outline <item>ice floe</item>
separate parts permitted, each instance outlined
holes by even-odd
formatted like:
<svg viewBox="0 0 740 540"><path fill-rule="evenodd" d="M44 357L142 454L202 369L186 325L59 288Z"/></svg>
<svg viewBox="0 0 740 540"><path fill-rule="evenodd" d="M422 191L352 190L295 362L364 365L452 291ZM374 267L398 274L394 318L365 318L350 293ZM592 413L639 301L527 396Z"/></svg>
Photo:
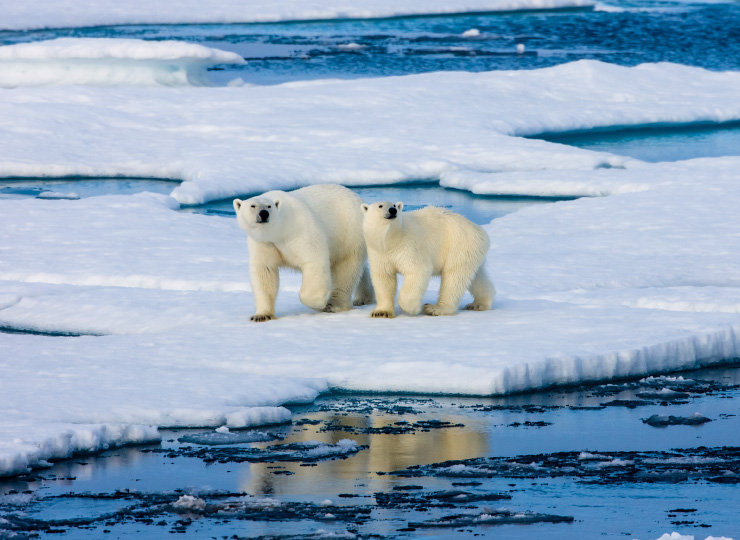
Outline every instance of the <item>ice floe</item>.
<svg viewBox="0 0 740 540"><path fill-rule="evenodd" d="M148 41L129 39L61 38L55 40L19 44L0 47L0 87L11 88L33 86L64 85L119 86L211 86L206 74L207 67L219 64L244 64L244 59L236 54L191 43L172 41Z"/></svg>

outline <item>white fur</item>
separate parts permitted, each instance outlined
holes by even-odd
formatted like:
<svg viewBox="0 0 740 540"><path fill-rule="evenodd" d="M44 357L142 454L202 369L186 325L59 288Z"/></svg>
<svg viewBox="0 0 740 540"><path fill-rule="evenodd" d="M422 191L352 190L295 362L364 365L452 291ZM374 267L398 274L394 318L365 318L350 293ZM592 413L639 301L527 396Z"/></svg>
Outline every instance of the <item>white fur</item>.
<svg viewBox="0 0 740 540"><path fill-rule="evenodd" d="M317 310L336 312L350 309L352 294L359 282L355 305L373 302L373 294L365 266L366 252L362 229L361 199L349 189L338 185L316 185L289 192L271 191L244 201L235 198L234 203L239 226L247 233L250 258L250 278L257 311L251 320L261 322L275 318L275 302L279 287L279 268L288 267L302 272L302 284L298 295L303 304ZM266 223L260 216L260 211L268 214Z"/></svg>
<svg viewBox="0 0 740 540"><path fill-rule="evenodd" d="M394 317L398 272L405 277L398 298L399 308L412 315L422 312L429 315L451 315L458 311L460 300L466 290L470 291L475 300L464 309L481 311L490 309L495 295L495 288L485 273L484 262L489 246L489 237L482 228L460 215L441 208L429 207L403 214L403 203L378 202L371 205L362 204L365 213L363 229L367 246L372 280L378 302L372 317ZM420 305L432 275L441 275L440 295L437 304Z"/></svg>

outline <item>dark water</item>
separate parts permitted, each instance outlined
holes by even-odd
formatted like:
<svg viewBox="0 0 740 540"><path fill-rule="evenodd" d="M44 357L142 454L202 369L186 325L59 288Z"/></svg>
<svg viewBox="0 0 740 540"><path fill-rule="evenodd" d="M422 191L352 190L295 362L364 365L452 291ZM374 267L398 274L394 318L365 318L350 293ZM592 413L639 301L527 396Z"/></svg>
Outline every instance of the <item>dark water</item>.
<svg viewBox="0 0 740 540"><path fill-rule="evenodd" d="M173 532L188 538L325 538L327 533L342 538L431 538L460 539L478 536L512 539L634 538L654 540L667 531L697 536L740 536L736 507L740 469L740 370L727 368L684 373L675 377L498 398L328 395L307 406L294 407L294 424L259 428L277 438L271 442L209 445L213 430L163 431L163 444L109 451L100 456L82 456L58 464L47 470L0 482L0 538L29 534L76 539L115 538L162 538ZM337 446L345 438L359 445L353 452L335 459L314 459L304 453L256 458L252 452L315 441ZM710 421L694 426L678 425L656 428L643 421L653 416L691 418L696 414ZM476 522L482 515L515 522L495 525L495 520ZM243 438L254 430L228 433Z"/></svg>

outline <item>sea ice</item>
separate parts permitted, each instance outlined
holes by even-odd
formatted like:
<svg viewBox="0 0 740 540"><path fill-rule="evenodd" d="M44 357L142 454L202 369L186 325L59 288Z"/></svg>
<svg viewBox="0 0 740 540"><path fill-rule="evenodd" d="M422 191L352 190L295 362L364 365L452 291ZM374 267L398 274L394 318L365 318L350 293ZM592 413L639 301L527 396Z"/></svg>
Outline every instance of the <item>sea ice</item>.
<svg viewBox="0 0 740 540"><path fill-rule="evenodd" d="M172 41L148 41L129 39L60 38L55 40L0 46L0 88L58 85L123 86L211 86L206 74L207 67L219 64L244 64L244 59L236 54L191 43Z"/></svg>

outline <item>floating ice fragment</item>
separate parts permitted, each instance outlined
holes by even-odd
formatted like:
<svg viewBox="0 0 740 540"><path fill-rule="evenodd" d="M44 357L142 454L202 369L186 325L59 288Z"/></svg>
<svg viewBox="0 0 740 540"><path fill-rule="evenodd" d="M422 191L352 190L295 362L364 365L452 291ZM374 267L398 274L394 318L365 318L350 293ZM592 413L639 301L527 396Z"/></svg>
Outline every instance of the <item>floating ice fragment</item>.
<svg viewBox="0 0 740 540"><path fill-rule="evenodd" d="M518 43L516 46L517 55L518 54L524 54L525 50L525 45L522 43Z"/></svg>
<svg viewBox="0 0 740 540"><path fill-rule="evenodd" d="M258 431L240 432L230 432L227 427L225 432L219 430L223 428L219 428L216 432L209 432L185 435L179 438L177 442L212 446L223 445L232 445L248 443L273 441L280 438L272 433Z"/></svg>
<svg viewBox="0 0 740 540"><path fill-rule="evenodd" d="M578 460L583 461L599 461L604 460L610 457L602 454L598 454L587 452L581 452L578 457Z"/></svg>
<svg viewBox="0 0 740 540"><path fill-rule="evenodd" d="M673 425L701 425L711 421L711 419L705 417L699 413L695 413L688 417L658 415L656 414L648 418L642 420L643 423L656 427L663 427Z"/></svg>
<svg viewBox="0 0 740 540"><path fill-rule="evenodd" d="M64 193L52 191L43 191L37 195L37 198L42 199L65 199L76 200L80 198L78 194L74 192Z"/></svg>
<svg viewBox="0 0 740 540"><path fill-rule="evenodd" d="M352 42L354 43L340 44L335 47L339 50L346 51L356 51L361 50L366 48L366 46L361 44L356 43Z"/></svg>
<svg viewBox="0 0 740 540"><path fill-rule="evenodd" d="M478 29L473 28L466 31L462 33L462 37L466 38L479 37L481 33Z"/></svg>
<svg viewBox="0 0 740 540"><path fill-rule="evenodd" d="M195 497L191 495L182 495L174 504L173 502L173 507L179 510L192 511L201 511L205 510L206 506L206 502L202 499Z"/></svg>

